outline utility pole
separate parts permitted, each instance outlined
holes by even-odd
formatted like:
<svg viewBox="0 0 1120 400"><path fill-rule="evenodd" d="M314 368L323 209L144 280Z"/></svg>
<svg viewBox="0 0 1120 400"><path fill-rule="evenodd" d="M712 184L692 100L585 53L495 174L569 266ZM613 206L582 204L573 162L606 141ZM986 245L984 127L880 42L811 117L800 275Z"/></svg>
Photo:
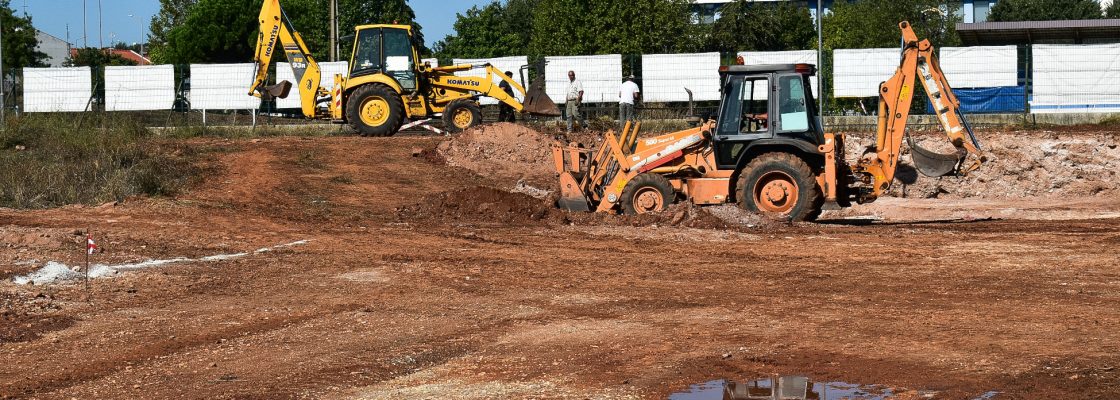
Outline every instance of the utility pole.
<svg viewBox="0 0 1120 400"><path fill-rule="evenodd" d="M826 81L824 75L823 55L824 51L823 44L823 8L822 6L823 0L816 0L816 18L818 38L818 63L817 67L818 83L818 114L823 127L824 101L826 91L824 87Z"/></svg>
<svg viewBox="0 0 1120 400"><path fill-rule="evenodd" d="M0 18L0 129L6 128L4 110L6 104L4 96L4 84L6 81L4 74L3 67L2 46L3 42L2 35L3 30L2 23L2 18Z"/></svg>
<svg viewBox="0 0 1120 400"><path fill-rule="evenodd" d="M98 0L98 14L99 22L98 20L99 34L99 46L102 50L105 48L103 40L103 22L102 11L101 0Z"/></svg>
<svg viewBox="0 0 1120 400"><path fill-rule="evenodd" d="M337 0L330 0L330 61L337 61L338 49L337 43L338 39L337 24Z"/></svg>
<svg viewBox="0 0 1120 400"><path fill-rule="evenodd" d="M87 13L87 0L83 0L83 47L88 48L88 34Z"/></svg>

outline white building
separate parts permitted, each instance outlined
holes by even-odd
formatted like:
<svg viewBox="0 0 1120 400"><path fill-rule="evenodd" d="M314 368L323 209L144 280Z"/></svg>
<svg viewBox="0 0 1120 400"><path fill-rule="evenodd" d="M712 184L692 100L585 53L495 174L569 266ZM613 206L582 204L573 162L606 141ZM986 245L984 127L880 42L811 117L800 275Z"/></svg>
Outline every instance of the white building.
<svg viewBox="0 0 1120 400"><path fill-rule="evenodd" d="M41 31L37 30L36 35L38 41L37 50L47 55L47 58L43 61L50 67L62 67L67 58L69 57L71 45L63 40Z"/></svg>

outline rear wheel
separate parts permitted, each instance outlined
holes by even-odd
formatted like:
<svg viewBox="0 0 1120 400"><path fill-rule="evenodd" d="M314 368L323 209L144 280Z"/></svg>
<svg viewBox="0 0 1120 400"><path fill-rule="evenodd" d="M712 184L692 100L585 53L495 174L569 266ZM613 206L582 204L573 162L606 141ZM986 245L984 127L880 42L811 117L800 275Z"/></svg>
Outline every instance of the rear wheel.
<svg viewBox="0 0 1120 400"><path fill-rule="evenodd" d="M661 175L649 173L644 173L636 176L622 189L620 202L624 214L631 215L643 214L664 211L675 201L676 193L668 179Z"/></svg>
<svg viewBox="0 0 1120 400"><path fill-rule="evenodd" d="M802 159L790 153L766 153L751 161L741 172L738 183L738 202L743 209L759 213L772 218L789 221L799 221L814 220L819 214L822 203L822 197L811 169Z"/></svg>
<svg viewBox="0 0 1120 400"><path fill-rule="evenodd" d="M468 100L458 100L449 104L445 109L443 115L443 119L447 130L452 133L459 133L466 129L481 124L482 119L481 114L481 110L476 102Z"/></svg>
<svg viewBox="0 0 1120 400"><path fill-rule="evenodd" d="M379 84L368 84L355 89L349 96L347 100L346 111L348 122L361 136L393 136L399 129L403 120L403 104L399 95L392 89L387 86Z"/></svg>

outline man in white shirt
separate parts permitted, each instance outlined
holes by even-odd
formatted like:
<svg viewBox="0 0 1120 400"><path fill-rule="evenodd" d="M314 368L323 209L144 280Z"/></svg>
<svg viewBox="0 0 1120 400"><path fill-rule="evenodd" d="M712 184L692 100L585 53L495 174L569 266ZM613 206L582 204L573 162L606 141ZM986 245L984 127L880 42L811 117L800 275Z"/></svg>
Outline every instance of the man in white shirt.
<svg viewBox="0 0 1120 400"><path fill-rule="evenodd" d="M567 132L572 132L573 125L573 121L578 118L583 129L587 129L587 123L585 118L580 115L579 108L581 106L584 90L581 81L577 80L574 71L568 71L568 75L570 82L568 87L566 96Z"/></svg>
<svg viewBox="0 0 1120 400"><path fill-rule="evenodd" d="M631 121L635 121L634 112L634 107L639 97L640 90L638 86L634 81L634 76L630 74L620 86L619 101L619 119L620 129L625 126L626 122Z"/></svg>

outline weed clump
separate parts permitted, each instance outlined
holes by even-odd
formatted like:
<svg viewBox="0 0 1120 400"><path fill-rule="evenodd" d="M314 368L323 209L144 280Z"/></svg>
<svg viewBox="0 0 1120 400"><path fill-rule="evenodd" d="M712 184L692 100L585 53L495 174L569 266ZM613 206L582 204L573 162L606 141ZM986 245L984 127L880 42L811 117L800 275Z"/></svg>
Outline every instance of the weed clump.
<svg viewBox="0 0 1120 400"><path fill-rule="evenodd" d="M126 117L108 114L97 116L69 114L25 114L8 120L0 134L0 206L18 208L46 208L72 204L99 204L138 195L159 196L174 195L200 176L201 169L193 161L199 153L188 145L165 141L157 142L146 128Z"/></svg>

